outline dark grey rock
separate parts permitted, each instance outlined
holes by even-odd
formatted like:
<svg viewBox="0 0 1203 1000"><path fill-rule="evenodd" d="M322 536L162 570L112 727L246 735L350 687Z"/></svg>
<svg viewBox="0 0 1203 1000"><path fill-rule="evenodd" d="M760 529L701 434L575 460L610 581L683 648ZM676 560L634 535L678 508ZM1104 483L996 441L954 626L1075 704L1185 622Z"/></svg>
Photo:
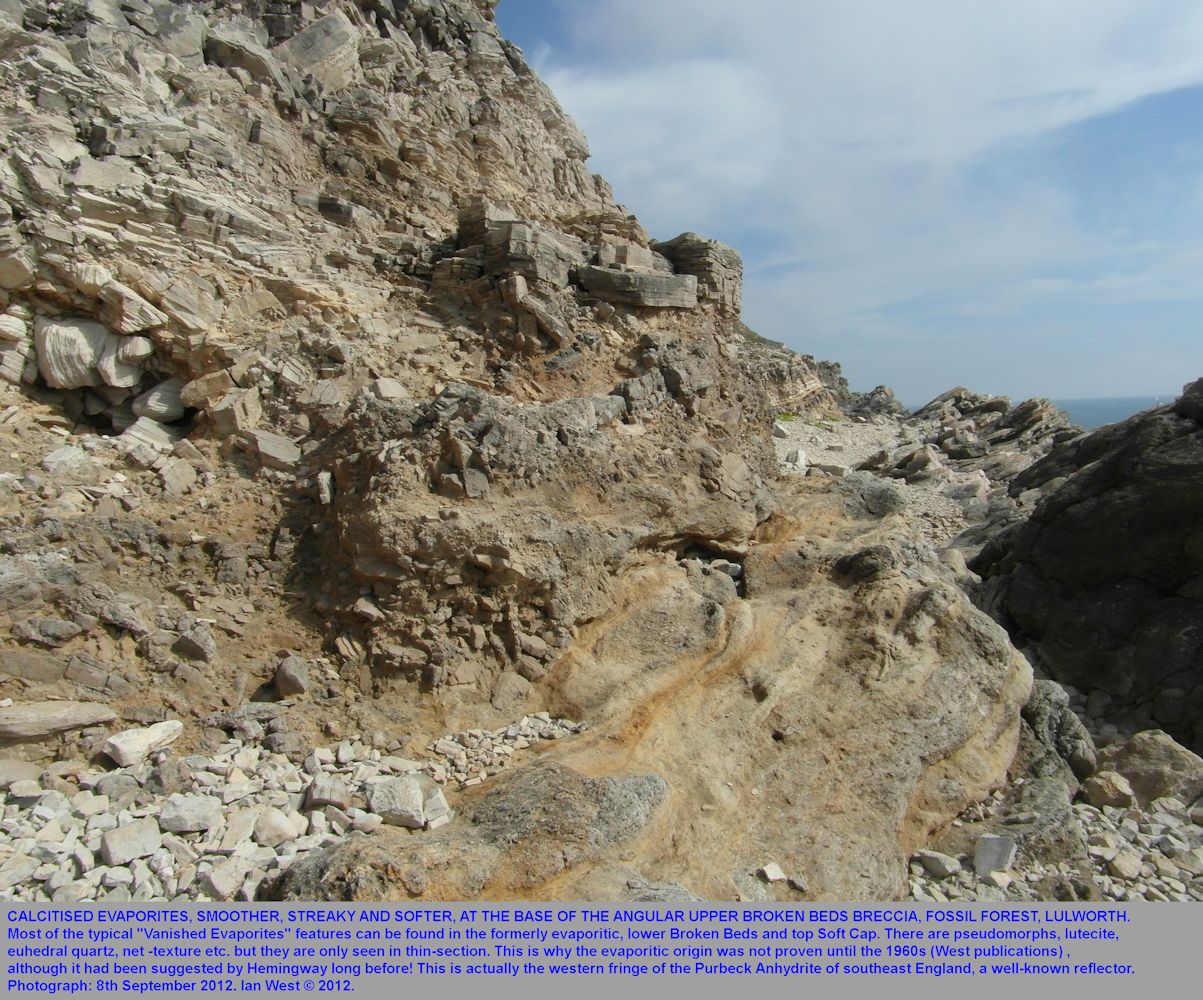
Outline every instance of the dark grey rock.
<svg viewBox="0 0 1203 1000"><path fill-rule="evenodd" d="M1093 740L1085 726L1069 707L1069 696L1058 683L1041 678L1034 682L1032 693L1022 713L1036 738L1066 761L1077 779L1082 780L1095 771L1096 755Z"/></svg>
<svg viewBox="0 0 1203 1000"><path fill-rule="evenodd" d="M694 308L697 304L697 279L691 275L673 275L654 272L627 271L590 266L581 268L579 275L581 285L595 296L609 302L636 306L662 308Z"/></svg>
<svg viewBox="0 0 1203 1000"><path fill-rule="evenodd" d="M279 663L275 673L274 682L278 695L283 698L288 698L304 694L309 690L309 680L308 667L303 658L295 656L288 656Z"/></svg>
<svg viewBox="0 0 1203 1000"><path fill-rule="evenodd" d="M1103 690L1126 715L1164 729L1193 749L1203 749L1203 547L1198 544L1197 527L1203 520L1203 427L1195 417L1203 380L1188 387L1180 403L1136 416L1071 441L1014 478L1011 495L1044 491L1030 516L990 541L970 566L984 578L980 604L1010 630L1017 645L1031 645L1049 674L1086 692ZM1181 692L1179 697L1162 697L1169 690Z"/></svg>

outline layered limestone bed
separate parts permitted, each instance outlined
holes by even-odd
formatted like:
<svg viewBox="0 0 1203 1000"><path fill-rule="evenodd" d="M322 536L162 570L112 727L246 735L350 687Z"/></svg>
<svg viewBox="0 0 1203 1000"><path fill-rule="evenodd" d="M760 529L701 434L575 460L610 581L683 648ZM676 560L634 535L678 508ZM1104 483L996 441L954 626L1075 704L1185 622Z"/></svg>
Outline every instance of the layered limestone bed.
<svg viewBox="0 0 1203 1000"><path fill-rule="evenodd" d="M1022 620L1014 599L1000 615L1027 655L989 615L1023 587L985 582L1043 563L1025 534L1097 452L1045 401L1017 404L954 389L912 416L885 389L853 397L837 368L760 339L740 323L742 265L737 251L695 233L654 240L587 168L587 142L493 21L489 0L0 2L0 741L0 893L27 901L297 898L873 899L1006 894L1200 899L1197 758L1162 734L1123 742L1139 728L1181 726L1141 695L1114 713L1133 690L1065 673L1076 689L1053 685L1055 637ZM1151 767L1169 775L1154 795L1136 787ZM1100 762L1094 739L1130 749ZM1196 545L1179 575L1198 581Z"/></svg>

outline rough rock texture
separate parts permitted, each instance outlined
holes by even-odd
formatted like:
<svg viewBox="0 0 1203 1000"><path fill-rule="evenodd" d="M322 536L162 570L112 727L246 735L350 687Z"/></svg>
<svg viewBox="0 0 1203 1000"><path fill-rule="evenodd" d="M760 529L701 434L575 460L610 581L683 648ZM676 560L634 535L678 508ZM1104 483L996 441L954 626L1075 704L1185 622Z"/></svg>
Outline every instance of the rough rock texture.
<svg viewBox="0 0 1203 1000"><path fill-rule="evenodd" d="M1171 797L1189 804L1194 803L1203 793L1203 759L1178 744L1165 733L1157 731L1145 731L1133 735L1127 742L1106 748L1100 756L1100 771L1117 773L1126 780L1131 791L1141 805L1148 805L1158 798Z"/></svg>
<svg viewBox="0 0 1203 1000"><path fill-rule="evenodd" d="M871 899L906 895L908 857L1005 784L1019 745L1048 769L1015 793L1019 857L1048 845L1091 749L1054 693L1030 702L1031 670L1001 629L964 597L965 559L937 547L972 514L984 528L1027 510L994 497L1038 453L1073 432L1047 403L1011 404L954 390L900 425L885 400L856 423L893 436L855 464L811 446L784 469L774 453L774 417L832 417L849 394L837 368L759 340L739 322L741 267L737 251L691 233L656 243L587 167L588 145L514 46L499 37L489 2L46 2L0 6L0 700L0 734L40 775L8 782L0 880L20 900L250 898L258 891L337 898ZM39 820L49 809L85 849L66 866L27 860L54 853ZM104 773L106 741L134 728L129 762ZM940 499L918 518L906 491Z"/></svg>
<svg viewBox="0 0 1203 1000"><path fill-rule="evenodd" d="M1138 415L1069 443L1019 475L1011 482L1011 495L1033 494L1039 497L1030 516L989 543L972 566L985 579L980 603L1007 625L1018 644L1029 646L1051 676L1115 702L1119 715L1163 728L1196 751L1203 747L1203 553L1197 529L1203 517L1203 380L1191 384L1176 404Z"/></svg>
<svg viewBox="0 0 1203 1000"><path fill-rule="evenodd" d="M487 892L518 898L574 866L593 859L642 831L666 795L664 779L651 775L589 778L561 765L540 762L508 776L472 801L461 820L468 829L449 830L419 839L389 835L369 840L358 838L290 868L276 886L267 888L267 899L391 900L418 897L433 900L471 897Z"/></svg>

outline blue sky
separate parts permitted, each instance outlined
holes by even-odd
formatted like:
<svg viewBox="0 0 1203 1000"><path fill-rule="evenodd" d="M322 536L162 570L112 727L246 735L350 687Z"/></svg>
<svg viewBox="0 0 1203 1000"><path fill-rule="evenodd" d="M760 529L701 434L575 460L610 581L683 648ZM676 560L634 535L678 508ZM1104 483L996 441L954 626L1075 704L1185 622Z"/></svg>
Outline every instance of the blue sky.
<svg viewBox="0 0 1203 1000"><path fill-rule="evenodd" d="M753 328L798 350L841 362L855 388L888 383L908 402L920 402L956 384L1019 397L1169 396L1203 373L1203 6L1190 0L838 0L502 0L497 19L591 138L593 169L610 179L618 197L659 239L692 229L731 243L745 255L745 319Z"/></svg>

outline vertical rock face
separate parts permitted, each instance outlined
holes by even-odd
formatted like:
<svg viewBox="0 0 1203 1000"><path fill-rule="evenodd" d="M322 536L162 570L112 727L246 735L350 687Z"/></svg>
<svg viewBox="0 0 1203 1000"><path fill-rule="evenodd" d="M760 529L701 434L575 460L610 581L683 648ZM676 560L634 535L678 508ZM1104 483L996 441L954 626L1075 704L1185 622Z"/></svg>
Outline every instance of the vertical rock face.
<svg viewBox="0 0 1203 1000"><path fill-rule="evenodd" d="M1069 443L1018 476L1010 487L1013 495L1035 490L1044 493L1031 516L989 544L974 565L985 579L982 604L1012 629L1017 643L1030 645L1052 676L1109 699L1135 722L1154 723L1196 751L1203 748L1203 535L1203 380L1190 384L1176 404L1139 415Z"/></svg>

